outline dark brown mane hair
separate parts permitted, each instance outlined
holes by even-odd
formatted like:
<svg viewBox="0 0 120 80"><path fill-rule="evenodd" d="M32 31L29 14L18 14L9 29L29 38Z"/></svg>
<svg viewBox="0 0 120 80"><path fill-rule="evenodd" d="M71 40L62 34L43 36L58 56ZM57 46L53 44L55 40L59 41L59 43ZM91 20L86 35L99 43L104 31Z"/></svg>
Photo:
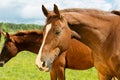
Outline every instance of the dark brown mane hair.
<svg viewBox="0 0 120 80"><path fill-rule="evenodd" d="M32 35L37 34L42 34L42 29L41 31L36 29L34 30L23 30L19 31L15 34L13 35L19 36L23 36L28 34Z"/></svg>
<svg viewBox="0 0 120 80"><path fill-rule="evenodd" d="M120 16L120 11L114 10L110 12L114 14L115 14Z"/></svg>

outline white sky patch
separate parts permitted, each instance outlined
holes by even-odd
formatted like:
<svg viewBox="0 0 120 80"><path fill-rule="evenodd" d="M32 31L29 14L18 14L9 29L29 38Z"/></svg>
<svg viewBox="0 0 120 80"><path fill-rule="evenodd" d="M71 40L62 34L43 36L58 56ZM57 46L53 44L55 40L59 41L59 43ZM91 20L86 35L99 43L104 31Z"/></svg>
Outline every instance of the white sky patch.
<svg viewBox="0 0 120 80"><path fill-rule="evenodd" d="M114 3L112 9L119 10L120 10L120 0L114 0Z"/></svg>
<svg viewBox="0 0 120 80"><path fill-rule="evenodd" d="M10 5L13 0L0 0L0 8L7 8L9 5L10 7Z"/></svg>
<svg viewBox="0 0 120 80"><path fill-rule="evenodd" d="M33 22L31 23L35 24L39 24L39 25L43 24L44 26L45 22L45 19L41 20L36 20Z"/></svg>
<svg viewBox="0 0 120 80"><path fill-rule="evenodd" d="M46 27L46 32L44 37L43 40L42 44L38 53L38 55L36 59L36 65L39 67L41 67L41 63L43 62L40 61L42 52L43 47L45 43L46 38L51 28L52 24L48 24Z"/></svg>
<svg viewBox="0 0 120 80"><path fill-rule="evenodd" d="M106 0L82 0L78 1L80 0L76 1L72 0L73 1L65 0L62 2L62 1L59 3L61 8L65 9L63 8L69 8L73 7L78 8L93 8L105 10L110 10L111 6L112 8L111 3L106 2ZM64 5L65 5L65 6L64 7ZM72 5L72 6L71 7L71 5Z"/></svg>
<svg viewBox="0 0 120 80"><path fill-rule="evenodd" d="M105 10L109 11L114 9L114 10L118 9L116 10L120 10L120 0L74 0L76 1L72 0L0 0L0 18L1 20L5 20L5 19L11 22L13 21L13 22L17 20L15 20L16 18L19 23L19 21L25 23L28 21L22 21L25 19L34 19L39 20L37 19L41 20L40 22L44 21L43 18L44 17L45 17L42 12L41 8L42 4L46 6L45 7L51 10L53 10L53 4L57 4L59 9L72 8L93 8L98 9ZM13 18L14 16L14 20L10 18ZM11 17L8 17L9 16ZM22 18L24 19L21 19Z"/></svg>
<svg viewBox="0 0 120 80"><path fill-rule="evenodd" d="M40 18L40 6L39 6L28 5L24 7L21 11L21 16L24 18L36 18L36 19Z"/></svg>

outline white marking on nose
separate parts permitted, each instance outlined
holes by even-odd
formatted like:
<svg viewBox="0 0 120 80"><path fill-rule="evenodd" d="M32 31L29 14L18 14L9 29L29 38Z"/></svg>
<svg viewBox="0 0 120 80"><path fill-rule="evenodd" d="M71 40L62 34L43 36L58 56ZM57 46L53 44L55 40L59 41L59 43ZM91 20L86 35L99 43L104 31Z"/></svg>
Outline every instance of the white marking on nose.
<svg viewBox="0 0 120 80"><path fill-rule="evenodd" d="M43 62L40 60L43 47L45 43L45 41L49 31L50 31L51 27L52 24L48 24L46 27L46 32L44 37L43 40L42 44L37 57L36 60L36 65L40 68L42 66Z"/></svg>

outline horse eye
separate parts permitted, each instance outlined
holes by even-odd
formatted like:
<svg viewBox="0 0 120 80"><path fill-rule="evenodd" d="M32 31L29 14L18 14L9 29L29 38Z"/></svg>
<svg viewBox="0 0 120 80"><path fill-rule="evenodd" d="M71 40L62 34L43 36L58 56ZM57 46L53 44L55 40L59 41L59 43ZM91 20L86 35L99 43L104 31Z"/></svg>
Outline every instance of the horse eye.
<svg viewBox="0 0 120 80"><path fill-rule="evenodd" d="M12 42L12 40L11 39L7 39L7 41Z"/></svg>
<svg viewBox="0 0 120 80"><path fill-rule="evenodd" d="M58 35L60 34L60 30L56 30L55 34Z"/></svg>

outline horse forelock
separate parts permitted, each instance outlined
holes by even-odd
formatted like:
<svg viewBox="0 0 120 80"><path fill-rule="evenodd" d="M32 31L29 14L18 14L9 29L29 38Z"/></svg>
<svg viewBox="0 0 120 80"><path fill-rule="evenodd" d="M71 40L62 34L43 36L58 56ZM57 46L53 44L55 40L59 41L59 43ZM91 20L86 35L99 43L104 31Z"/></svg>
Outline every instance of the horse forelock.
<svg viewBox="0 0 120 80"><path fill-rule="evenodd" d="M46 24L45 31L45 35L44 35L42 44L38 53L38 55L36 59L36 63L38 66L39 67L40 66L39 62L40 64L41 53L42 55L42 50L46 40L46 38L52 26L52 24L48 24L47 26Z"/></svg>

